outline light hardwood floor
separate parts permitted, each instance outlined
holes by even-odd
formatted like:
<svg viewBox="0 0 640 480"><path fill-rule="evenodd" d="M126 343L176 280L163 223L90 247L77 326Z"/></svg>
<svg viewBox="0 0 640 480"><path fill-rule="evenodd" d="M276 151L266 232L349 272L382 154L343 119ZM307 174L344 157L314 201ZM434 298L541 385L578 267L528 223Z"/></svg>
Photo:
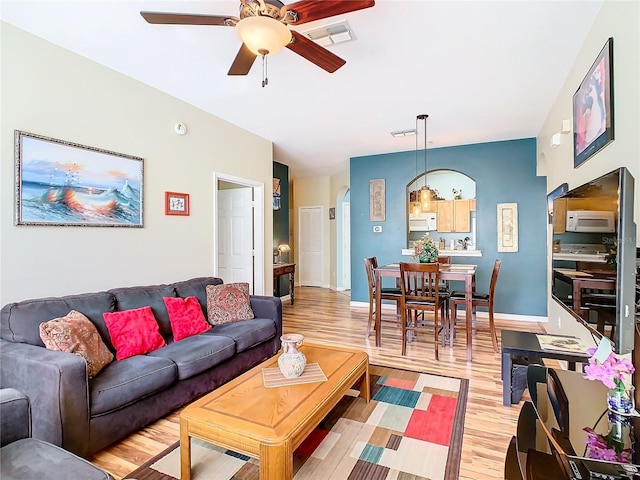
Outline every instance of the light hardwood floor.
<svg viewBox="0 0 640 480"><path fill-rule="evenodd" d="M374 332L369 339L365 339L368 308L351 307L349 294L318 288L296 288L295 306L286 301L283 305L283 321L285 333L295 332L303 334L307 341L360 348L369 354L371 363L465 378L470 379L466 414L460 474L460 480L503 479L504 458L511 436L515 433L517 419L522 403L508 407L502 406L502 386L500 370L500 355L494 352L488 331L479 330L473 340L473 361L467 364L464 329L457 332L454 348L440 347L439 361L434 360L433 340L430 335L421 334L417 341L408 344L406 357L400 356L401 340L400 329L389 323L383 323L381 347L375 347ZM179 439L179 410L98 453L91 460L97 465L111 472L117 480L123 477ZM543 332L538 323L498 322L497 328ZM384 310L385 318L392 319L393 310Z"/></svg>

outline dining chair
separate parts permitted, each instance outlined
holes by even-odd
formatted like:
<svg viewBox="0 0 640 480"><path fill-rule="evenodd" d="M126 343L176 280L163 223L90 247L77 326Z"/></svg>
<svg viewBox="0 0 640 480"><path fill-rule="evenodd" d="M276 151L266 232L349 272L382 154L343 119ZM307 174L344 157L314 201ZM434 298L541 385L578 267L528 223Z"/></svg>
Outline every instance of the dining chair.
<svg viewBox="0 0 640 480"><path fill-rule="evenodd" d="M378 267L377 257L364 257L364 264L368 280L369 294L369 311L367 329L365 338L369 337L371 331L371 327L374 322L375 309L376 281L374 269ZM399 325L399 305L401 294L401 289L397 287L390 287L388 288L381 288L380 292L382 300L391 300L396 302L396 319L392 321ZM390 320L383 320L381 314L381 322Z"/></svg>
<svg viewBox="0 0 640 480"><path fill-rule="evenodd" d="M433 326L435 354L435 359L439 360L438 347L440 330L445 327L448 316L445 296L440 296L439 277L439 263L412 263L400 262L400 270L401 290L402 290L400 306L401 312L402 336L402 356L406 355L406 347L408 336L423 330L428 330L428 326ZM433 324L425 318L424 313L429 311L433 312ZM442 338L443 346L445 339L443 334ZM438 318L442 317L442 325ZM422 315L419 319L419 311Z"/></svg>
<svg viewBox="0 0 640 480"><path fill-rule="evenodd" d="M496 259L494 265L490 282L490 286L489 293L481 293L473 292L472 299L472 315L474 327L476 324L476 307L485 307L488 309L489 321L489 328L494 351L499 352L496 332L494 320L494 303L495 291L499 272L501 265L501 260ZM449 296L449 301L451 312L450 316L451 336L454 330L457 318L457 307L466 303L464 291L453 291Z"/></svg>

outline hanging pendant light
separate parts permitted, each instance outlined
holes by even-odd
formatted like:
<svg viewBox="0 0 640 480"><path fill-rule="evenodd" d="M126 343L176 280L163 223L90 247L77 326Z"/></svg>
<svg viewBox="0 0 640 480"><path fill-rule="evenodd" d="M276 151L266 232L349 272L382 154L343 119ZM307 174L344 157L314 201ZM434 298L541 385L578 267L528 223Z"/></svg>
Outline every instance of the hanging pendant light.
<svg viewBox="0 0 640 480"><path fill-rule="evenodd" d="M427 164L427 124L428 114L419 114L416 119L416 126L419 119L424 122L424 185L420 190L419 199L421 212L429 212L434 195L427 182L427 171L428 173ZM417 147L416 149L416 159L417 157Z"/></svg>

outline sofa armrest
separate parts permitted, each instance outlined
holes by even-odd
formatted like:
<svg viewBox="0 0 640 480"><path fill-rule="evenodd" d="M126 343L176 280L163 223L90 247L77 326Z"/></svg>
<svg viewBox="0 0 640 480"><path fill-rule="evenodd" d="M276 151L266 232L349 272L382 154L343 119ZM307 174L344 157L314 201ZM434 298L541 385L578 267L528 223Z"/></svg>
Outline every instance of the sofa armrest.
<svg viewBox="0 0 640 480"><path fill-rule="evenodd" d="M0 391L0 446L4 446L17 440L30 437L31 433L30 430L31 424L29 399L24 393L12 388L2 388Z"/></svg>
<svg viewBox="0 0 640 480"><path fill-rule="evenodd" d="M279 345L279 340L282 333L282 302L278 297L268 296L250 295L250 304L256 318L268 318L273 319L276 323L277 332L276 333L276 338Z"/></svg>
<svg viewBox="0 0 640 480"><path fill-rule="evenodd" d="M86 361L81 357L74 354L49 350L45 348L28 344L10 342L0 339L0 386L5 387L12 387L26 394L31 404L32 424L32 436L59 446L83 456L89 443L89 388Z"/></svg>

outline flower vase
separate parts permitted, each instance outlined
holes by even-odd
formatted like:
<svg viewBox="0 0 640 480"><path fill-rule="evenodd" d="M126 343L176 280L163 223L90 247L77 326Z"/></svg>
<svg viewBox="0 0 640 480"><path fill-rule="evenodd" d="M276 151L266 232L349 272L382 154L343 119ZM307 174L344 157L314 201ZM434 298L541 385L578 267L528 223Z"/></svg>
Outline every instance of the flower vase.
<svg viewBox="0 0 640 480"><path fill-rule="evenodd" d="M297 378L303 373L306 363L306 356L297 349L303 344L304 336L300 334L285 334L280 337L283 352L278 359L278 365L283 375L287 378Z"/></svg>
<svg viewBox="0 0 640 480"><path fill-rule="evenodd" d="M631 386L627 388L617 388L609 389L607 393L607 407L610 412L621 415L633 415L635 411L634 386Z"/></svg>

